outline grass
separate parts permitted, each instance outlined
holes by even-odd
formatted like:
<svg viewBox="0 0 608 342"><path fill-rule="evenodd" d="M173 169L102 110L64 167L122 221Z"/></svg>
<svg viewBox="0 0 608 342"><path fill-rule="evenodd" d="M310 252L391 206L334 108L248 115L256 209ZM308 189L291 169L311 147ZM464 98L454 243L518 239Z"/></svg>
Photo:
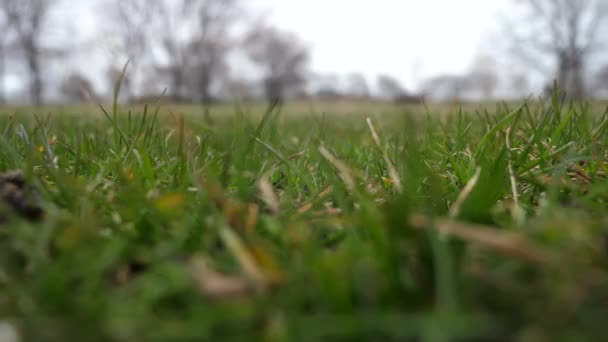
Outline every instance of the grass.
<svg viewBox="0 0 608 342"><path fill-rule="evenodd" d="M600 340L606 336L605 319L608 314L608 273L606 233L608 115L592 105L562 103L556 95L552 102L497 106L446 115L401 112L340 115L317 112L297 116L279 108L249 112L246 107L204 117L197 108L183 113L156 107L110 109L104 116L99 109L67 110L35 115L22 109L0 117L0 171L23 169L28 182L38 191L46 213L41 222L31 222L12 214L6 204L1 212L8 216L0 228L0 319L17 328L25 341L267 340L271 341L356 340L483 341Z"/></svg>

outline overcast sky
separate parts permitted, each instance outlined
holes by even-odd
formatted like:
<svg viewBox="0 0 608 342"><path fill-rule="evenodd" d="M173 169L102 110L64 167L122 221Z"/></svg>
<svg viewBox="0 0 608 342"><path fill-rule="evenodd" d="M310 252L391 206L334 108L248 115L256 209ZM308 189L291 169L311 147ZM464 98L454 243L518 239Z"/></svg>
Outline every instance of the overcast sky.
<svg viewBox="0 0 608 342"><path fill-rule="evenodd" d="M298 0L244 0L253 13L266 13L269 22L279 27L297 33L312 49L312 70L322 73L342 75L354 72L361 72L372 82L378 74L384 73L397 77L408 89L413 90L426 78L443 73L459 73L467 70L476 54L484 53L496 56L500 48L495 40L499 31L501 14L506 12L508 0ZM93 54L88 57L90 64L77 66L88 75L101 75L108 52L94 29L101 19L98 4L104 0L89 0L73 3L60 9L61 17L77 17L75 36L93 40Z"/></svg>
<svg viewBox="0 0 608 342"><path fill-rule="evenodd" d="M269 12L269 19L280 27L295 31L312 46L313 69L322 72L346 73L356 71L362 72L371 79L381 72L397 76L407 87L414 87L419 80L443 72L454 73L466 71L477 52L492 52L496 46L492 41L499 27L500 12L506 8L507 0L308 0L251 0L252 6Z"/></svg>

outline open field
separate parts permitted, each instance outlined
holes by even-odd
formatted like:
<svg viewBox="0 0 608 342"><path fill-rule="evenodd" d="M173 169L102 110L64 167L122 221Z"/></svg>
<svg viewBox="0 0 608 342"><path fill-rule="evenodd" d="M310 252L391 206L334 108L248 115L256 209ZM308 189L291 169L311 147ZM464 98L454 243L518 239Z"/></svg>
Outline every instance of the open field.
<svg viewBox="0 0 608 342"><path fill-rule="evenodd" d="M608 156L608 117L600 104L564 104L555 99L543 104L477 106L438 115L439 109L361 106L345 111L302 107L267 110L261 106L211 108L208 114L196 107L106 107L107 116L97 107L25 109L4 109L0 121L0 171L23 170L26 186L5 177L0 185L0 322L17 329L25 341L120 341L231 340L306 341L322 340L503 341L603 340L607 335L605 321L608 316ZM42 207L42 218L22 209Z"/></svg>

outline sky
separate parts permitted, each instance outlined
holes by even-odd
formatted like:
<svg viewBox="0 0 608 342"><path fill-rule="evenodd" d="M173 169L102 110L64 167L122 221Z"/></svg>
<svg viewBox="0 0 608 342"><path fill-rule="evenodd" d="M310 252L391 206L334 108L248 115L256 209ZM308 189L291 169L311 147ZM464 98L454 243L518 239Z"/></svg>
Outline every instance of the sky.
<svg viewBox="0 0 608 342"><path fill-rule="evenodd" d="M484 53L495 54L497 47L495 40L500 29L500 17L510 0L297 0L244 0L253 13L265 13L267 21L280 28L294 32L311 47L312 62L311 69L322 74L343 75L359 71L371 82L380 74L388 74L397 78L410 90L416 90L424 79L443 73L463 73L469 68L475 56ZM98 75L102 73L104 59L108 58L107 48L103 48L95 29L100 7L91 5L104 0L90 0L81 2L70 2L69 6L61 7L59 15L78 18L73 41L93 39L96 52L88 57L89 63L79 66L85 74Z"/></svg>
<svg viewBox="0 0 608 342"><path fill-rule="evenodd" d="M297 32L312 48L312 69L326 73L338 73L361 72L371 80L378 74L383 73L393 75L403 82L406 87L415 88L424 78L441 73L460 73L466 71L476 54L490 52L496 47L493 40L500 28L500 12L506 8L507 0L311 0L252 0L252 7L268 12L268 19L279 27Z"/></svg>

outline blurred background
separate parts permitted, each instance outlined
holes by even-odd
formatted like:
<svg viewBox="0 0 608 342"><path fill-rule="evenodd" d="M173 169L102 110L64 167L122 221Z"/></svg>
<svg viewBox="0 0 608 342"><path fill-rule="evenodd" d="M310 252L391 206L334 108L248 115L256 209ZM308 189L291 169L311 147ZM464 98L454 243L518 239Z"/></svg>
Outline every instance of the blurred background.
<svg viewBox="0 0 608 342"><path fill-rule="evenodd" d="M571 99L608 97L608 0L437 0L415 1L387 0L93 0L0 0L0 103L13 105L30 104L34 105L107 101L112 98L114 86L128 60L127 72L123 80L120 101L132 103L148 102L164 93L166 99L178 103L207 104L221 102L278 100L383 101L418 103L422 101L451 102L508 100L550 94L555 80Z"/></svg>

